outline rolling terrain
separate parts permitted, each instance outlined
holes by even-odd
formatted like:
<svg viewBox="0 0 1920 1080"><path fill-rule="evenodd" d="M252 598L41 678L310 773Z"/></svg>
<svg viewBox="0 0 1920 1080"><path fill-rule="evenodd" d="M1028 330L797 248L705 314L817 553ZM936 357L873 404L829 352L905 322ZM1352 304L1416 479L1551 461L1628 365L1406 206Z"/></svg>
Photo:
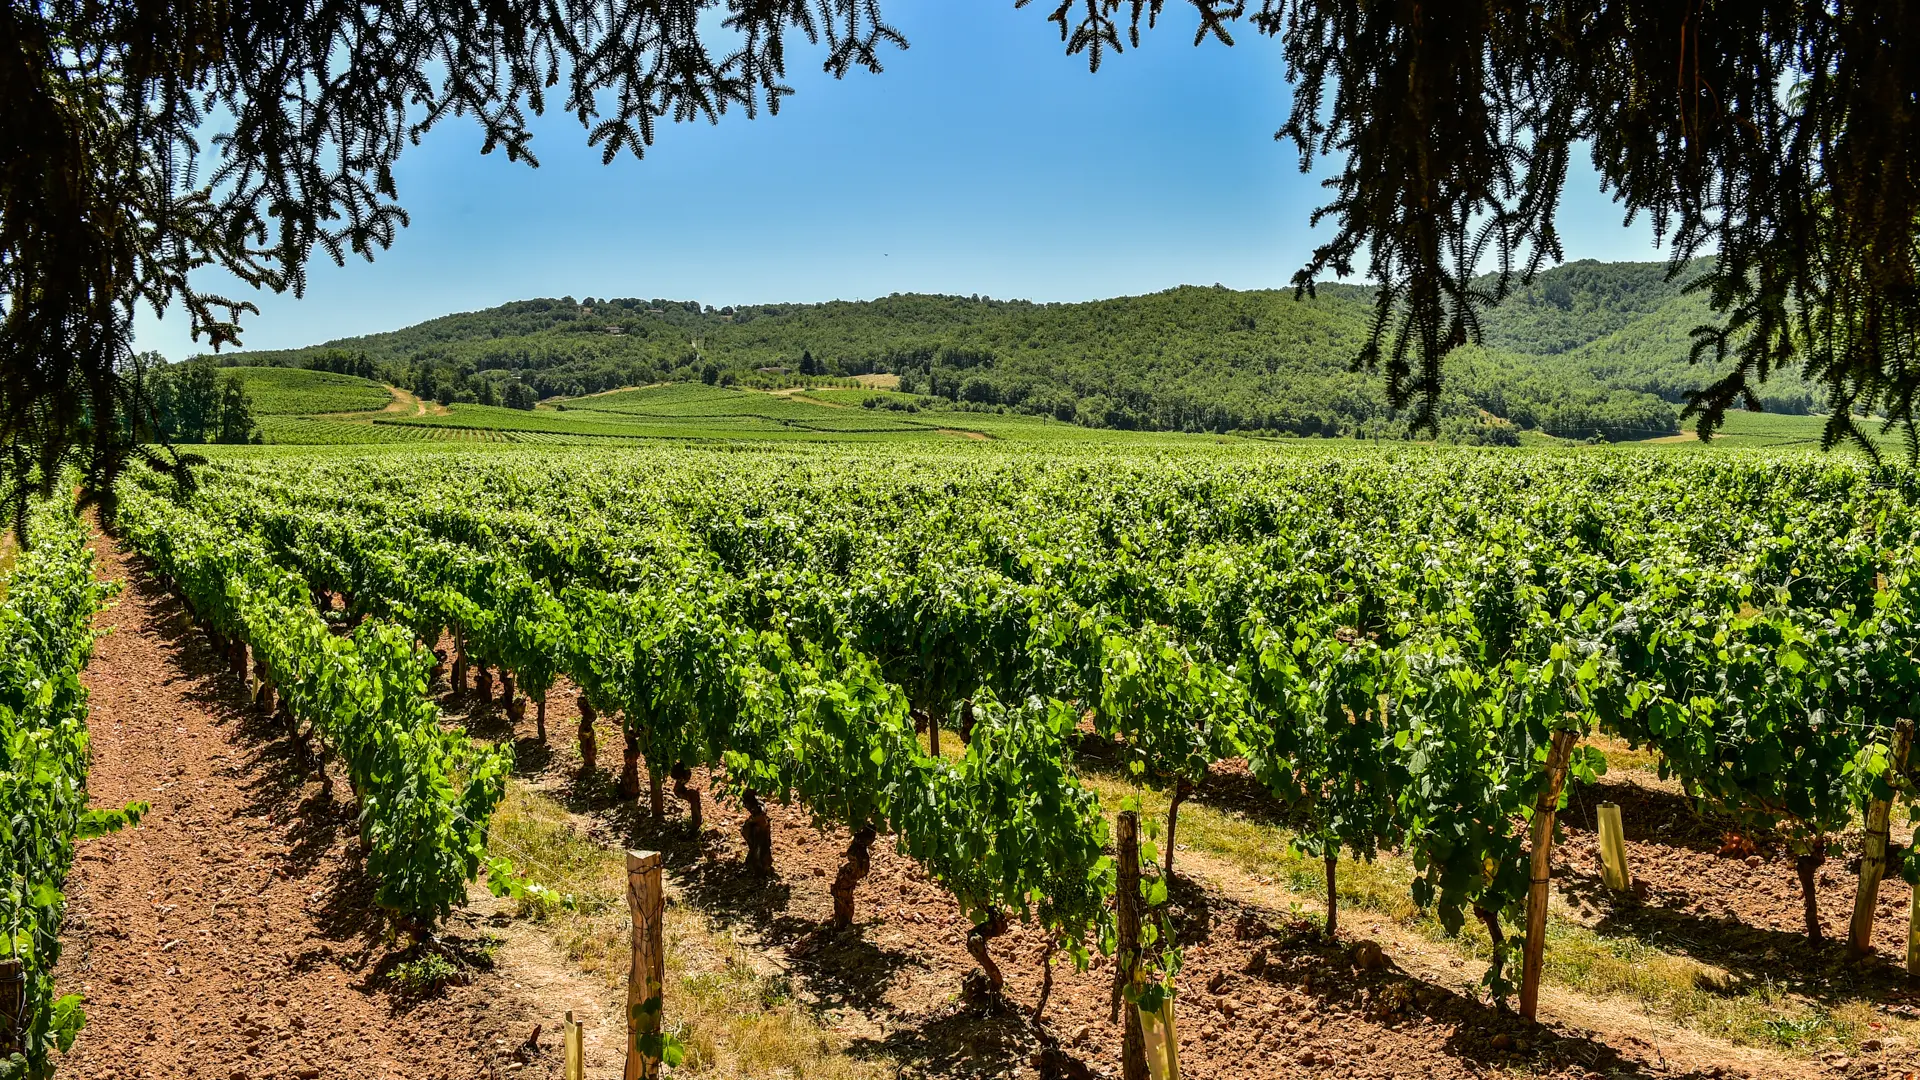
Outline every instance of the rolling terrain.
<svg viewBox="0 0 1920 1080"><path fill-rule="evenodd" d="M1388 405L1380 375L1350 370L1372 316L1367 290L1335 284L1299 301L1289 292L1185 286L1150 295L1072 304L1047 304L982 297L900 294L870 301L719 307L660 299L532 299L299 350L235 354L224 363L367 371L440 404L502 405L516 384L531 388L530 399L572 398L664 382L770 389L884 373L921 402L967 413L1029 416L1100 429L1400 438L1407 419ZM1483 316L1484 344L1455 354L1439 414L1442 440L1513 445L1529 431L1569 440L1658 438L1680 432L1675 406L1715 372L1689 363L1690 330L1710 320L1703 297L1684 291L1687 273L1669 281L1665 264L1585 262L1556 267ZM1803 382L1789 373L1770 381L1762 398L1770 412L1805 414L1817 403Z"/></svg>

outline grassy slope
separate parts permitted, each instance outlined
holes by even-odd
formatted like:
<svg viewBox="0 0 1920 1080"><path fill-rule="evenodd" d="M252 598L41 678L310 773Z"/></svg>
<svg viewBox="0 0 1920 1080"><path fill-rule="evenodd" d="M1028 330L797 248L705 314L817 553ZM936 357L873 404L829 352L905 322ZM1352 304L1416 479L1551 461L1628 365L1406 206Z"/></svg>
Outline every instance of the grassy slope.
<svg viewBox="0 0 1920 1080"><path fill-rule="evenodd" d="M384 408L394 399L391 391L381 383L331 372L269 367L228 368L226 372L239 379L253 401L255 415L261 416L295 416L372 411Z"/></svg>
<svg viewBox="0 0 1920 1080"><path fill-rule="evenodd" d="M1784 451L1799 450L1818 450L1827 418L1820 415L1785 415L1736 411L1728 414L1725 424L1710 446L1702 446L1696 438L1692 421L1685 422L1683 435L1652 441L1648 445L1683 447L1702 449L1737 448ZM1903 445L1898 433L1882 433L1878 421L1862 421L1861 428L1884 453L1899 454Z"/></svg>

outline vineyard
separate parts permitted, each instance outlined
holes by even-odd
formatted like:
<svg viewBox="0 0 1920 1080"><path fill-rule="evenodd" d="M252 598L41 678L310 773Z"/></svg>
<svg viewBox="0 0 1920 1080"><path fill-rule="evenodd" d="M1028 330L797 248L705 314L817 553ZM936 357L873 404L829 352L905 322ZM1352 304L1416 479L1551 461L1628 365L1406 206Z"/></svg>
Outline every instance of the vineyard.
<svg viewBox="0 0 1920 1080"><path fill-rule="evenodd" d="M830 912L809 943L899 912L868 883L883 852L902 860L962 915L973 968L949 992L989 1012L1041 980L1018 1008L1061 1054L1046 1009L1056 979L1106 981L1152 1018L1167 998L1201 1010L1233 973L1196 974L1183 814L1233 783L1243 804L1284 825L1288 860L1317 868L1324 890L1295 947L1341 932L1349 878L1390 862L1422 920L1473 945L1487 1007L1535 1011L1545 883L1555 817L1620 759L1648 760L1739 853L1778 848L1789 861L1810 945L1830 937L1818 893L1838 866L1867 880L1848 944L1900 966L1905 923L1874 919L1877 877L1920 879L1920 856L1887 837L1915 795L1903 766L1920 669L1911 652L1920 587L1912 550L1920 493L1909 473L1841 459L1663 455L1295 452L842 447L791 449L489 448L483 452L230 450L200 469L190 495L143 471L122 482L115 522L328 785L337 773L349 785L374 903L417 949L433 949L476 881L536 912L572 903L488 833L516 772L515 743L461 732L440 713L439 680L499 702L539 750L570 743L584 774L604 769L644 818L739 821L741 872L769 889L786 873L774 856L773 818L792 813L835 843ZM1260 1075L1233 1040L1197 1023L1179 1036L1194 1075ZM1140 877L1117 853L1112 810L1146 808ZM1080 1037L1069 1052L1103 1068L1119 1050ZM1122 883L1141 897L1143 926L1115 917ZM83 625L97 600L89 577L63 618ZM548 709L563 703L578 731L549 730ZM28 869L58 883L59 850ZM8 603L32 596L24 562ZM57 655L83 663L85 641L69 640ZM1859 868L1843 855L1869 824Z"/></svg>

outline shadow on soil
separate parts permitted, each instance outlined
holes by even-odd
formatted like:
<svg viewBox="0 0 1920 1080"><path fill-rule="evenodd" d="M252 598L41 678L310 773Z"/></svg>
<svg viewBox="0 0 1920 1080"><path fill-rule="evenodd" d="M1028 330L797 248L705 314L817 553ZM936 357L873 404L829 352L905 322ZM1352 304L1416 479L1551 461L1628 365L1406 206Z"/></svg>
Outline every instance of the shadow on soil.
<svg viewBox="0 0 1920 1080"><path fill-rule="evenodd" d="M1358 962L1362 952L1357 947L1326 941L1316 926L1227 900L1219 900L1223 924L1229 912L1234 916L1230 932L1243 943L1244 962L1236 968L1200 968L1184 976L1193 986L1211 989L1243 979L1311 1001L1311 1015L1355 1015L1388 1027L1425 1020L1453 1027L1439 1047L1446 1055L1493 1074L1551 1073L1574 1065L1615 1078L1717 1075L1653 1068L1624 1056L1621 1050L1583 1033L1541 1024L1401 970L1387 958L1371 971ZM1190 1005L1197 1013L1204 1005L1204 999ZM1202 995L1198 988L1187 995L1189 1000ZM1202 1023L1204 1015L1187 1023Z"/></svg>
<svg viewBox="0 0 1920 1080"><path fill-rule="evenodd" d="M362 963L398 948L374 898L374 888L358 858L329 860L329 854L344 842L349 852L356 852L355 808L344 782L334 782L331 796L314 784L317 762L283 719L264 713L252 703L245 679L234 672L180 600L160 588L150 562L135 554L129 560L128 586L154 606L154 626L188 699L203 707L219 726L232 726L249 756L230 770L247 798L240 813L269 822L285 844L270 857L280 875L294 880L318 877L312 910L328 945L317 945L289 959L295 970L305 970L342 950L358 954Z"/></svg>

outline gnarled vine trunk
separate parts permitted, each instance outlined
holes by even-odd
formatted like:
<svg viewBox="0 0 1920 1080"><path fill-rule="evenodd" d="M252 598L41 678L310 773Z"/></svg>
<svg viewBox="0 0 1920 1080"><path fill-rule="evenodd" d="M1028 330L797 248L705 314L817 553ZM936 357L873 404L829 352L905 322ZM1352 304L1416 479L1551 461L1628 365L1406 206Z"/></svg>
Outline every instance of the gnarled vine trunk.
<svg viewBox="0 0 1920 1080"><path fill-rule="evenodd" d="M491 673L485 664L478 664L475 670L475 691L482 704L490 703L492 699L493 681Z"/></svg>
<svg viewBox="0 0 1920 1080"><path fill-rule="evenodd" d="M1826 860L1826 839L1822 837L1815 842L1812 852L1796 856L1795 866L1803 894L1804 917L1807 934L1812 942L1818 943L1824 941L1824 932L1821 924L1818 907L1816 873Z"/></svg>
<svg viewBox="0 0 1920 1080"><path fill-rule="evenodd" d="M275 688L270 676L262 675L259 680L255 699L261 716L269 719L276 715L276 697Z"/></svg>
<svg viewBox="0 0 1920 1080"><path fill-rule="evenodd" d="M989 980L989 987L996 995L1004 991L1004 976L990 955L988 947L991 940L1004 934L1008 927L1006 914L996 911L988 920L972 927L967 937L967 949L976 960Z"/></svg>
<svg viewBox="0 0 1920 1080"><path fill-rule="evenodd" d="M1330 942L1337 937L1337 914L1338 910L1336 880L1338 857L1337 852L1324 855L1326 874L1326 909L1325 936Z"/></svg>
<svg viewBox="0 0 1920 1080"><path fill-rule="evenodd" d="M651 814L656 823L663 823L665 818L664 776L661 770L653 763L649 761L647 769L648 775Z"/></svg>
<svg viewBox="0 0 1920 1080"><path fill-rule="evenodd" d="M1473 909L1474 913L1483 923L1496 950L1504 945L1506 935L1497 914L1483 907L1476 905Z"/></svg>
<svg viewBox="0 0 1920 1080"><path fill-rule="evenodd" d="M773 869L770 819L756 792L748 788L742 795L742 804L748 811L748 816L741 826L741 834L747 848L745 864L748 869L757 873L770 874Z"/></svg>
<svg viewBox="0 0 1920 1080"><path fill-rule="evenodd" d="M640 750L637 739L632 732L624 732L623 762L619 782L619 793L622 798L637 799L640 790L639 777Z"/></svg>
<svg viewBox="0 0 1920 1080"><path fill-rule="evenodd" d="M543 690L535 700L536 710L536 725L538 741L544 746L547 742L546 721L547 695Z"/></svg>
<svg viewBox="0 0 1920 1080"><path fill-rule="evenodd" d="M876 830L869 824L855 832L844 854L844 861L830 890L834 900L834 912L832 923L835 929L844 929L852 925L854 913L854 892L859 882L869 875L871 868L870 849L876 837Z"/></svg>
<svg viewBox="0 0 1920 1080"><path fill-rule="evenodd" d="M1050 998L1053 985L1053 967L1052 960L1058 943L1050 937L1043 958L1043 981L1039 997L1032 1013L1032 1023L1037 1026L1042 1023L1045 1010Z"/></svg>
<svg viewBox="0 0 1920 1080"><path fill-rule="evenodd" d="M524 704L517 695L514 676L503 669L501 675L501 694L508 718L515 723L524 718Z"/></svg>
<svg viewBox="0 0 1920 1080"><path fill-rule="evenodd" d="M254 685L252 689L253 702L266 714L272 712L270 703L263 704L263 696L269 688L269 674L266 659L256 651L252 657Z"/></svg>
<svg viewBox="0 0 1920 1080"><path fill-rule="evenodd" d="M1171 879L1172 874L1178 813L1181 805L1194 792L1194 785L1183 777L1177 781L1170 800L1165 850L1163 854L1163 873Z"/></svg>
<svg viewBox="0 0 1920 1080"><path fill-rule="evenodd" d="M689 805L689 823L693 832L698 835L703 827L703 809L701 792L689 786L691 771L683 761L673 766L670 775L674 782L674 794Z"/></svg>
<svg viewBox="0 0 1920 1080"><path fill-rule="evenodd" d="M595 724L597 717L595 708L585 696L578 698L579 718L577 735L584 769L590 771L595 768L597 760L597 737L595 731Z"/></svg>

